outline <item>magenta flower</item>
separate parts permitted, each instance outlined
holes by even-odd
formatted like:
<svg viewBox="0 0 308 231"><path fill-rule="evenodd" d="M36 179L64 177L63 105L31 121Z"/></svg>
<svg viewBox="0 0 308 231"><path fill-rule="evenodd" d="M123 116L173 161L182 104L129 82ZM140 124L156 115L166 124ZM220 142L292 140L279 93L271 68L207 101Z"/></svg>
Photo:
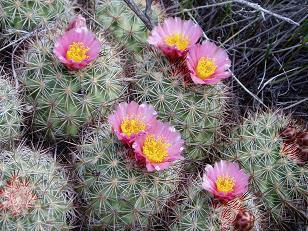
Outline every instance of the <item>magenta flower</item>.
<svg viewBox="0 0 308 231"><path fill-rule="evenodd" d="M221 80L226 78L230 76L231 72L228 70L231 66L231 62L225 50L217 46L213 42L206 41L202 44L195 44L189 51L187 57L187 65L190 72L191 77L194 83L201 84L215 84Z"/></svg>
<svg viewBox="0 0 308 231"><path fill-rule="evenodd" d="M146 162L146 167L149 172L162 170L168 168L171 163L176 160L183 159L183 157L181 154L184 149L184 142L181 138L180 133L167 123L163 123L159 121L156 121L155 125L150 128L147 133L137 137L133 147L135 151L135 156L138 161Z"/></svg>
<svg viewBox="0 0 308 231"><path fill-rule="evenodd" d="M167 18L162 25L158 25L152 30L150 35L148 39L149 44L153 45L160 49L167 56L173 58L180 57L186 54L187 50L196 43L202 34L202 30L200 26L194 23L190 20L182 20L176 17L177 18Z"/></svg>
<svg viewBox="0 0 308 231"><path fill-rule="evenodd" d="M108 119L109 125L110 123L112 127L119 140L120 140L129 145L131 145L138 136L144 133L151 128L152 124L155 124L156 118L156 112L154 108L150 105L144 103L140 105L133 101L129 103L124 102L119 104L114 114L110 115Z"/></svg>
<svg viewBox="0 0 308 231"><path fill-rule="evenodd" d="M206 165L205 172L203 176L203 182L202 187L213 194L219 199L228 201L234 199L235 197L243 195L248 189L248 181L249 177L245 173L244 171L240 169L238 164L222 160L220 162L216 162L213 167L210 165Z"/></svg>
<svg viewBox="0 0 308 231"><path fill-rule="evenodd" d="M54 53L61 63L63 63L68 69L72 70L76 70L81 69L85 67L90 63L97 58L99 54L101 49L101 45L97 38L96 38L95 34L88 30L84 23L84 19L80 18L81 16L78 17L69 23L68 28L69 30L65 32L63 36L59 38L55 44Z"/></svg>

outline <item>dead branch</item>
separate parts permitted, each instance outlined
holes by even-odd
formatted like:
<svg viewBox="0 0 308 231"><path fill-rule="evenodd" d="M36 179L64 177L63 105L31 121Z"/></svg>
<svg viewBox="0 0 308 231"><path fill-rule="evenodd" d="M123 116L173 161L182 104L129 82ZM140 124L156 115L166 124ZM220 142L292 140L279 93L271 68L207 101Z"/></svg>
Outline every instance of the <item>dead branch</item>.
<svg viewBox="0 0 308 231"><path fill-rule="evenodd" d="M153 24L150 18L149 17L149 13L151 10L151 8L152 0L147 0L146 3L146 8L145 12L142 12L139 8L134 2L133 0L124 0L124 1L135 14L139 17L149 30L152 30L153 28Z"/></svg>
<svg viewBox="0 0 308 231"><path fill-rule="evenodd" d="M242 0L232 0L235 2L246 5L259 11L261 11L261 13L265 13L280 19L292 24L299 26L300 24L296 22L291 19L280 15L276 13L274 13L268 10L263 8L258 4L249 2L250 1Z"/></svg>

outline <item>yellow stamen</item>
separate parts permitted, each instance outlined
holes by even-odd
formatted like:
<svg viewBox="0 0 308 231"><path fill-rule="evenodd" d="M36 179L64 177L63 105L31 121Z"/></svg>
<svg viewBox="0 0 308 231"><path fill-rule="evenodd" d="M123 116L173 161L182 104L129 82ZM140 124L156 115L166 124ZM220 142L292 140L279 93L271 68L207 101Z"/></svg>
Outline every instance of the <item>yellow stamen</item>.
<svg viewBox="0 0 308 231"><path fill-rule="evenodd" d="M183 34L176 33L169 36L166 38L165 39L165 43L169 46L173 46L175 45L179 50L183 51L188 47L189 43L189 41L188 36L186 36Z"/></svg>
<svg viewBox="0 0 308 231"><path fill-rule="evenodd" d="M217 180L216 181L216 185L218 192L222 192L227 193L234 191L235 183L235 181L233 177L227 176L219 176Z"/></svg>
<svg viewBox="0 0 308 231"><path fill-rule="evenodd" d="M134 134L138 134L140 132L145 130L146 126L142 121L135 119L124 119L120 127L122 132L123 133L129 137Z"/></svg>
<svg viewBox="0 0 308 231"><path fill-rule="evenodd" d="M166 143L163 138L159 138L157 139L152 135L147 135L143 147L143 152L144 154L151 163L160 163L164 161L164 160L168 155L168 147L170 147L170 144Z"/></svg>
<svg viewBox="0 0 308 231"><path fill-rule="evenodd" d="M67 49L66 57L67 59L72 60L76 62L79 62L84 61L84 60L89 58L90 57L86 55L89 50L89 48L85 46L82 42L73 42L69 47L68 51Z"/></svg>
<svg viewBox="0 0 308 231"><path fill-rule="evenodd" d="M208 58L203 57L199 59L196 69L197 76L201 79L203 79L203 80L209 77L214 74L217 68L213 60Z"/></svg>

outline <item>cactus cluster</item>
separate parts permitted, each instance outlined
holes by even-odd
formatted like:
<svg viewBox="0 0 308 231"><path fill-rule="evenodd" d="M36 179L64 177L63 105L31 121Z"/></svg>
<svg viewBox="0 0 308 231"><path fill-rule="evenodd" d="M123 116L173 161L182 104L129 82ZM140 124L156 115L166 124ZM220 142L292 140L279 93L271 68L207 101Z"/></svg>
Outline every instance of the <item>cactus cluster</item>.
<svg viewBox="0 0 308 231"><path fill-rule="evenodd" d="M69 185L66 174L49 154L38 151L34 151L25 146L21 146L10 151L1 150L0 157L0 185L1 189L0 196L0 230L67 230L72 227L71 225L75 218L73 202L73 192Z"/></svg>
<svg viewBox="0 0 308 231"><path fill-rule="evenodd" d="M15 35L21 35L30 32L40 26L46 25L48 22L61 19L66 18L73 13L71 6L68 0L49 0L45 1L37 0L6 0L4 1L0 1L0 26L3 30L3 35L6 37L11 37Z"/></svg>
<svg viewBox="0 0 308 231"><path fill-rule="evenodd" d="M3 38L8 41L14 37L4 49L15 43L11 66L20 86L15 89L5 77L0 76L0 230L168 230L209 230L233 230L246 231L276 230L278 225L285 224L290 227L307 222L307 172L308 132L291 122L291 117L275 112L259 112L244 119L232 132L226 129L229 95L229 88L221 81L231 76L231 62L226 51L208 39L202 42L203 29L192 20L169 18L150 32L139 17L121 0L91 0L88 5L93 8L79 11L87 15L87 20L81 15L74 17L74 4L68 0L0 0L0 27ZM21 138L22 106L18 91L24 92L24 104L29 105L33 113L24 114L29 117L25 126L30 133ZM157 25L166 15L155 0L152 6L152 22ZM49 145L54 154L30 149L23 144L35 143L42 140L44 148ZM136 4L142 12L150 1L135 0ZM58 162L70 167L70 175ZM202 182L198 177L202 168L204 172ZM57 155L60 148L66 157Z"/></svg>
<svg viewBox="0 0 308 231"><path fill-rule="evenodd" d="M140 102L147 102L154 106L158 113L158 117L165 121L169 121L175 128L181 132L183 138L186 142L187 152L186 158L191 159L202 159L206 158L206 151L208 151L210 146L214 144L216 138L220 131L223 120L227 98L227 89L225 85L220 84L209 86L199 86L185 82L185 75L175 67L164 57L160 54L152 50L148 49L142 60L137 65L137 69L136 78L133 84L133 96Z"/></svg>
<svg viewBox="0 0 308 231"><path fill-rule="evenodd" d="M78 154L77 172L81 182L76 190L80 191L86 203L86 215L87 219L86 223L91 230L95 229L100 230L104 229L111 230L144 230L158 218L158 214L163 212L163 207L172 196L179 182L179 178L180 166L176 165L172 168L160 172L150 173L138 166L130 153L130 150L119 144L112 133L111 128L107 125L101 124L99 128L86 133Z"/></svg>
<svg viewBox="0 0 308 231"><path fill-rule="evenodd" d="M63 137L70 138L76 138L80 127L85 124L90 122L95 118L106 113L111 105L124 95L126 88L122 70L119 51L109 44L101 35L99 39L102 45L102 49L99 58L87 68L77 71L70 71L63 66L56 58L53 53L54 41L60 35L58 30L51 30L50 32L39 35L31 40L28 44L28 49L23 58L22 62L20 79L26 91L27 98L33 105L35 109L33 120L34 132L38 131L55 140Z"/></svg>
<svg viewBox="0 0 308 231"><path fill-rule="evenodd" d="M126 47L129 51L140 52L146 42L148 35L148 30L144 24L126 4L123 4L123 0L97 0L95 7L95 19L101 24L104 29L108 30L115 39ZM152 17L153 23L157 23L159 21L164 17L164 13L158 4L153 3L152 12ZM145 9L145 1L139 0L135 1L142 11Z"/></svg>
<svg viewBox="0 0 308 231"><path fill-rule="evenodd" d="M290 213L286 213L290 210L303 217L306 217L306 207L303 203L307 195L307 169L303 166L298 165L284 154L282 149L283 141L279 133L291 123L290 117L285 116L278 112L258 112L257 114L248 116L231 136L231 145L222 153L229 159L239 161L243 168L250 174L252 189L261 200L266 210L272 217L274 221L281 224L291 222Z"/></svg>
<svg viewBox="0 0 308 231"><path fill-rule="evenodd" d="M20 135L20 129L22 120L21 109L21 103L17 92L10 83L10 82L3 77L0 77L0 146L19 137Z"/></svg>

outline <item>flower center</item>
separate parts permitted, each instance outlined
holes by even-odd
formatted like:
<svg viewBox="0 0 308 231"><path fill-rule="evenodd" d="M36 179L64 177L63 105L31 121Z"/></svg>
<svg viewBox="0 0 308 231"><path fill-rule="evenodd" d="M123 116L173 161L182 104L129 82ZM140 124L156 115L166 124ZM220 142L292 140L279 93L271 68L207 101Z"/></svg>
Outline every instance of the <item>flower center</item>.
<svg viewBox="0 0 308 231"><path fill-rule="evenodd" d="M146 126L142 121L135 119L124 119L120 127L122 132L129 137L134 134L138 134L140 132L145 130Z"/></svg>
<svg viewBox="0 0 308 231"><path fill-rule="evenodd" d="M79 62L84 61L84 60L89 58L90 57L86 55L89 50L89 48L85 46L82 42L73 42L69 47L66 54L67 59L75 61L75 62Z"/></svg>
<svg viewBox="0 0 308 231"><path fill-rule="evenodd" d="M235 183L235 179L229 176L218 176L218 179L216 181L216 185L218 192L222 192L227 193L234 191Z"/></svg>
<svg viewBox="0 0 308 231"><path fill-rule="evenodd" d="M214 74L217 68L217 67L212 59L207 58L203 57L201 57L198 62L196 69L197 76L202 79L205 79L209 77Z"/></svg>
<svg viewBox="0 0 308 231"><path fill-rule="evenodd" d="M169 46L173 46L175 45L179 50L183 51L188 47L189 43L189 41L188 36L186 36L182 33L176 33L172 35L167 37L165 40L165 43Z"/></svg>
<svg viewBox="0 0 308 231"><path fill-rule="evenodd" d="M164 160L168 155L168 146L169 148L170 144L166 143L163 138L159 138L157 139L152 135L147 135L143 146L143 152L144 154L151 163L160 163L164 161Z"/></svg>

